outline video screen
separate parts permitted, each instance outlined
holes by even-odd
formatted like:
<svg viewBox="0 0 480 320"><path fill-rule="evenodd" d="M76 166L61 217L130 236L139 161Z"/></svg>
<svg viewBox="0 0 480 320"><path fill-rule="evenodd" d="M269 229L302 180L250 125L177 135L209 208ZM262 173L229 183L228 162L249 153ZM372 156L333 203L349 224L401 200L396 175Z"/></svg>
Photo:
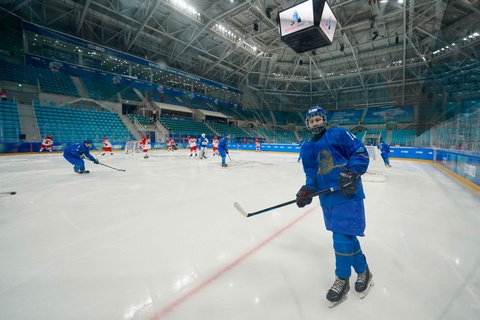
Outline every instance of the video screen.
<svg viewBox="0 0 480 320"><path fill-rule="evenodd" d="M325 2L324 8L322 14L320 24L320 26L322 30L331 42L332 42L334 35L337 23L337 20L327 2Z"/></svg>
<svg viewBox="0 0 480 320"><path fill-rule="evenodd" d="M280 25L280 32L282 37L304 29L314 26L314 16L312 0L308 0L279 13ZM330 13L331 11L329 7ZM335 24L336 26L336 19Z"/></svg>

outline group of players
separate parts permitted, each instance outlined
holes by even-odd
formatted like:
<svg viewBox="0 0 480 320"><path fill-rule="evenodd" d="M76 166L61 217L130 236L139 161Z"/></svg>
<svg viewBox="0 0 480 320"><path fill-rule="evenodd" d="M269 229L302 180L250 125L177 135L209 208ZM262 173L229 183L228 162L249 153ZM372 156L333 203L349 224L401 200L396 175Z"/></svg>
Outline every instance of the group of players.
<svg viewBox="0 0 480 320"><path fill-rule="evenodd" d="M52 152L53 142L53 134L49 134L43 138L39 152L46 151ZM139 146L143 153L145 158L148 159L149 155L148 153L151 148L151 140L146 136L142 136ZM200 150L200 159L206 159L206 151L209 141L203 132L199 140ZM197 138L188 136L187 141L190 152L190 157L194 156L197 157ZM102 138L103 146L101 153L102 157L108 153L113 156L111 143L106 138ZM218 147L220 143L220 141L217 136L214 136L212 142L212 148L213 156L220 156ZM171 138L166 138L167 151L173 151L177 149L175 141ZM255 151L258 152L261 150L261 145L259 139L255 137Z"/></svg>
<svg viewBox="0 0 480 320"><path fill-rule="evenodd" d="M205 134L206 133L202 133L200 140L199 138L200 152L200 157L198 158L202 159L206 158L206 149L209 141ZM187 143L189 147L190 153L189 157L193 157L193 156L197 157L197 138L188 136L187 139ZM214 137L212 141L212 148L213 156L218 155L219 155L218 146L220 142L220 141L217 136L214 136Z"/></svg>
<svg viewBox="0 0 480 320"><path fill-rule="evenodd" d="M84 168L84 164L78 166L75 158L82 158L79 152L82 151L85 156L96 163L99 161L89 158L90 155L89 150L93 144L91 140L85 140L82 144L77 142L74 154L79 153L71 158L67 157L65 158L74 165L74 171L78 173L84 173L88 172ZM220 156L222 159L222 167L227 167L226 160L226 156L228 153L228 149L227 144L230 137L229 133L225 133L223 138L219 139L215 135L212 141L212 146L213 156ZM142 152L145 159L149 159L149 151L151 148L151 140L146 136L142 136L141 140L139 144L139 148ZM209 141L204 132L202 134L200 140L199 138L200 154L199 159L207 159L207 148ZM46 150L52 153L53 139L52 134L48 134L43 139L39 152ZM197 156L197 138L188 136L187 141L190 152L190 157ZM113 155L111 143L106 138L102 138L103 147L99 154L103 156L109 153ZM177 149L176 145L173 139L167 138L166 143L167 147L167 151L173 151ZM256 147L256 151L260 151L260 143L257 137L255 141ZM71 150L68 145L64 153L71 153ZM85 149L85 145L89 145L89 147Z"/></svg>

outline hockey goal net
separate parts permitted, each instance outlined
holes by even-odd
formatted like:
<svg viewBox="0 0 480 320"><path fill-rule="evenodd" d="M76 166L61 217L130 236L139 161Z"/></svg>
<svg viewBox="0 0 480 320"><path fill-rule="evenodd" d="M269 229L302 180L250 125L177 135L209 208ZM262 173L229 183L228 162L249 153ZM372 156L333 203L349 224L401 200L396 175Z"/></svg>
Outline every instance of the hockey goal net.
<svg viewBox="0 0 480 320"><path fill-rule="evenodd" d="M370 182L386 182L386 176L385 165L380 153L379 149L375 146L366 146L369 156L370 160L368 168L366 173L362 175L362 180Z"/></svg>
<svg viewBox="0 0 480 320"><path fill-rule="evenodd" d="M140 141L132 140L127 140L125 146L124 153L127 154L132 154L140 152Z"/></svg>

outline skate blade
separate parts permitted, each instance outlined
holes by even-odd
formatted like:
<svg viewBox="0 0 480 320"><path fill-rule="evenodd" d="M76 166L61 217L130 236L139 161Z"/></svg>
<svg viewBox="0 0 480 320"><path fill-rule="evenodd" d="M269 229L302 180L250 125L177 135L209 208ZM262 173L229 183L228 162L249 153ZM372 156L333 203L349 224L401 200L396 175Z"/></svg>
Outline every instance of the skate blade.
<svg viewBox="0 0 480 320"><path fill-rule="evenodd" d="M371 289L374 285L373 281L370 281L370 283L367 289L364 291L360 293L359 292L360 298L361 299L362 299L366 297Z"/></svg>
<svg viewBox="0 0 480 320"><path fill-rule="evenodd" d="M330 302L329 306L327 307L332 308L340 304L345 301L348 297L348 293L346 294L338 301L334 302Z"/></svg>

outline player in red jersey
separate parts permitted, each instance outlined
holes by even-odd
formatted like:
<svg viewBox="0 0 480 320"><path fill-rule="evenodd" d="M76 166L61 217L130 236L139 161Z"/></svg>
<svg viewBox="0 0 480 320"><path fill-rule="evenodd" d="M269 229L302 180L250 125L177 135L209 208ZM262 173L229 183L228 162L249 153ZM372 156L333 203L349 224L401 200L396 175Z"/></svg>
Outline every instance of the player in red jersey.
<svg viewBox="0 0 480 320"><path fill-rule="evenodd" d="M102 138L103 146L103 147L101 155L103 156L108 152L110 152L110 155L113 155L112 149L112 145L111 144L106 138Z"/></svg>
<svg viewBox="0 0 480 320"><path fill-rule="evenodd" d="M46 135L43 139L39 152L41 152L45 149L51 152L52 152L53 141L53 137L52 134Z"/></svg>
<svg viewBox="0 0 480 320"><path fill-rule="evenodd" d="M150 158L149 157L148 151L151 149L150 140L148 137L144 136L142 136L142 140L140 142L140 147L143 151L145 160L146 159Z"/></svg>

